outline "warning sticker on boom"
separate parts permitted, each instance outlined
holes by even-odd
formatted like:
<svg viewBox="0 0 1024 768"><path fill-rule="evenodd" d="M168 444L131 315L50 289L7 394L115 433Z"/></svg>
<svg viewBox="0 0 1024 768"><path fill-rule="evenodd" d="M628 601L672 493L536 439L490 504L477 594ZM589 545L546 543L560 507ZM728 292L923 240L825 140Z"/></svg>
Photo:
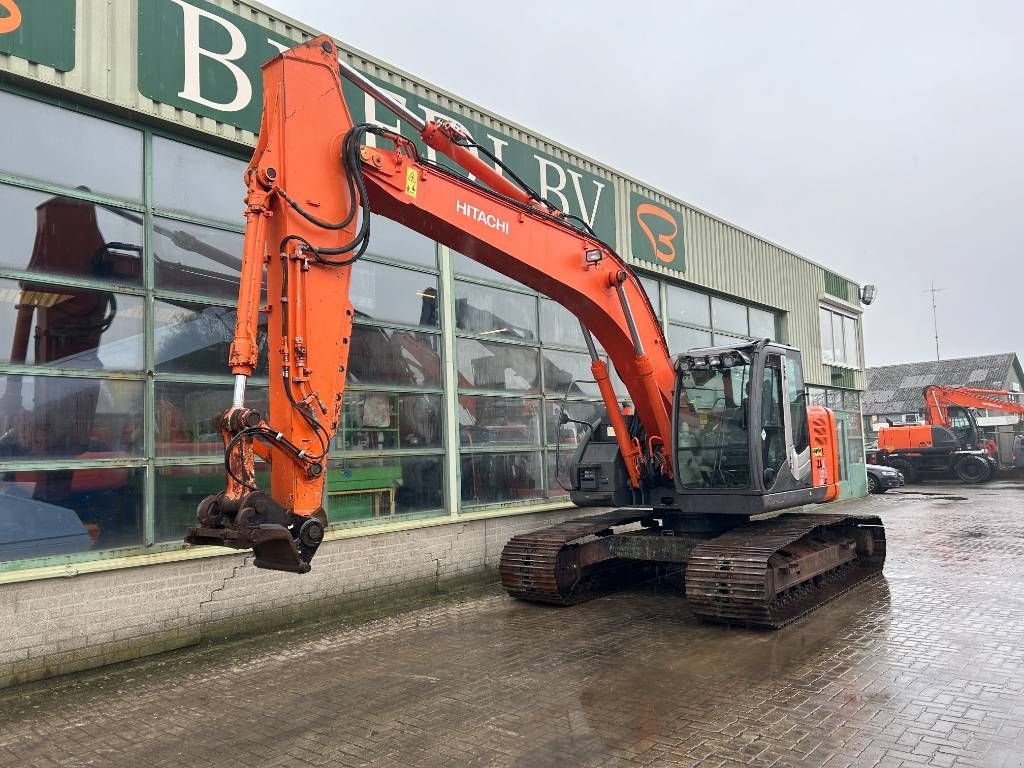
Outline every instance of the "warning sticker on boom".
<svg viewBox="0 0 1024 768"><path fill-rule="evenodd" d="M417 196L418 182L418 171L414 168L411 167L407 169L406 178L406 185L405 190L408 195L415 198Z"/></svg>

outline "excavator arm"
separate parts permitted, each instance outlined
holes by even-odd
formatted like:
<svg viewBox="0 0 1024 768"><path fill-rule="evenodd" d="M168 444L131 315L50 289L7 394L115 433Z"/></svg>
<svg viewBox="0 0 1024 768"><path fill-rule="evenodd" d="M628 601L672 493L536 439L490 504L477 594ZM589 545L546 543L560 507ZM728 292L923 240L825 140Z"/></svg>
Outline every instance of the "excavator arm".
<svg viewBox="0 0 1024 768"><path fill-rule="evenodd" d="M1004 390L994 390L932 385L925 388L923 393L926 410L926 419L929 424L950 426L949 406L1004 412L1024 416L1024 405L1010 400L1011 392Z"/></svg>
<svg viewBox="0 0 1024 768"><path fill-rule="evenodd" d="M660 324L636 275L589 227L558 210L519 183L479 159L472 139L450 123L422 121L340 61L331 39L320 36L264 64L264 108L258 145L246 171L246 224L236 331L228 360L236 381L232 405L221 417L227 475L226 491L203 500L198 510L199 524L188 532L186 541L255 549L257 566L305 573L327 526L322 500L327 455L340 419L354 312L348 293L352 266L367 248L374 215L383 215L557 300L580 319L592 358L592 366L632 487L639 488L645 471L672 479L666 445L671 438L674 372ZM354 126L343 95L343 75L415 127L423 141L473 175L470 179L418 156L414 143L399 135L370 125ZM257 327L261 313L267 317L270 382L270 414L259 414L245 405L245 387L258 362ZM644 445L631 437L594 338L603 346L632 398L646 438ZM258 458L270 464L270 493L257 489L254 478ZM369 146L362 140L371 132L386 149ZM261 288L265 282L267 303L260 306Z"/></svg>

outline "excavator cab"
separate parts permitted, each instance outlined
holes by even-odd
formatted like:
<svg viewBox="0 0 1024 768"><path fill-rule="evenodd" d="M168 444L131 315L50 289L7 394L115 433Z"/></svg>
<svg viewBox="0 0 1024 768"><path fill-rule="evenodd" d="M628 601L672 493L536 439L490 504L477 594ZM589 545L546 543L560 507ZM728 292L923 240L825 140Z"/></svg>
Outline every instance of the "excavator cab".
<svg viewBox="0 0 1024 768"><path fill-rule="evenodd" d="M675 503L685 511L706 511L713 508L716 513L750 515L825 500L828 482L816 486L812 458L819 457L826 464L826 448L834 454L834 437L831 446L819 445L812 456L810 417L829 418L815 409L809 414L799 349L762 341L744 345L698 348L676 357L675 418Z"/></svg>

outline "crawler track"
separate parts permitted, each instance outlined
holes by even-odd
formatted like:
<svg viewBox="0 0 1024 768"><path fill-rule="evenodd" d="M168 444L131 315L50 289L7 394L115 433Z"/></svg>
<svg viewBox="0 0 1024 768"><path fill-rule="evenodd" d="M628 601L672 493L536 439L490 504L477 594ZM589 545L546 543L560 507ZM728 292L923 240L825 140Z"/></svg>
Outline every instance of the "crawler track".
<svg viewBox="0 0 1024 768"><path fill-rule="evenodd" d="M689 555L685 570L685 587L691 610L701 619L723 623L777 629L805 615L882 570L885 558L885 534L879 517L794 514L742 525L697 545ZM645 573L644 563L616 558L608 544L615 527L651 520L656 516L648 510L617 510L599 515L574 519L545 529L514 537L504 548L500 563L501 582L510 595L523 600L566 606L589 600L632 583Z"/></svg>
<svg viewBox="0 0 1024 768"><path fill-rule="evenodd" d="M617 510L612 512L569 520L555 526L513 537L503 549L499 568L502 584L509 594L519 599L565 606L583 602L614 590L629 580L627 563L609 556L599 545L600 539L610 533L610 528L653 518L651 511Z"/></svg>
<svg viewBox="0 0 1024 768"><path fill-rule="evenodd" d="M783 516L738 527L697 547L687 563L685 581L687 596L692 612L703 619L716 622L776 629L796 620L849 590L862 581L882 571L885 558L885 532L878 517L800 514ZM793 573L792 578L800 578L798 571L807 564L787 549L823 549L837 541L857 547L855 556L805 580L784 588L777 587L783 573Z"/></svg>

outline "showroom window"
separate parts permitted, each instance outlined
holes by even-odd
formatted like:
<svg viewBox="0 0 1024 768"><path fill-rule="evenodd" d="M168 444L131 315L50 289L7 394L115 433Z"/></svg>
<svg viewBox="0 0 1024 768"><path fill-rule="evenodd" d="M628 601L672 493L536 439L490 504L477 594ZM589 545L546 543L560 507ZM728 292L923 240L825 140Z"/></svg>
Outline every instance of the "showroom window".
<svg viewBox="0 0 1024 768"><path fill-rule="evenodd" d="M201 498L224 489L223 449L215 418L230 402L232 384L225 358L233 335L243 235L244 157L212 151L153 131L1 90L0 106L10 125L0 146L0 217L6 245L0 256L0 570L177 548ZM387 521L396 517L445 514L443 370L436 243L378 216L369 253L353 268L351 297L356 311L342 421L327 468L325 502L332 525ZM265 413L268 370L264 351L246 394L248 403ZM266 332L257 335L265 350Z"/></svg>
<svg viewBox="0 0 1024 768"><path fill-rule="evenodd" d="M704 346L745 343L752 339L765 339L779 340L776 313L739 302L708 294L701 291L667 283L666 289L668 329L667 336L670 352L677 353Z"/></svg>

